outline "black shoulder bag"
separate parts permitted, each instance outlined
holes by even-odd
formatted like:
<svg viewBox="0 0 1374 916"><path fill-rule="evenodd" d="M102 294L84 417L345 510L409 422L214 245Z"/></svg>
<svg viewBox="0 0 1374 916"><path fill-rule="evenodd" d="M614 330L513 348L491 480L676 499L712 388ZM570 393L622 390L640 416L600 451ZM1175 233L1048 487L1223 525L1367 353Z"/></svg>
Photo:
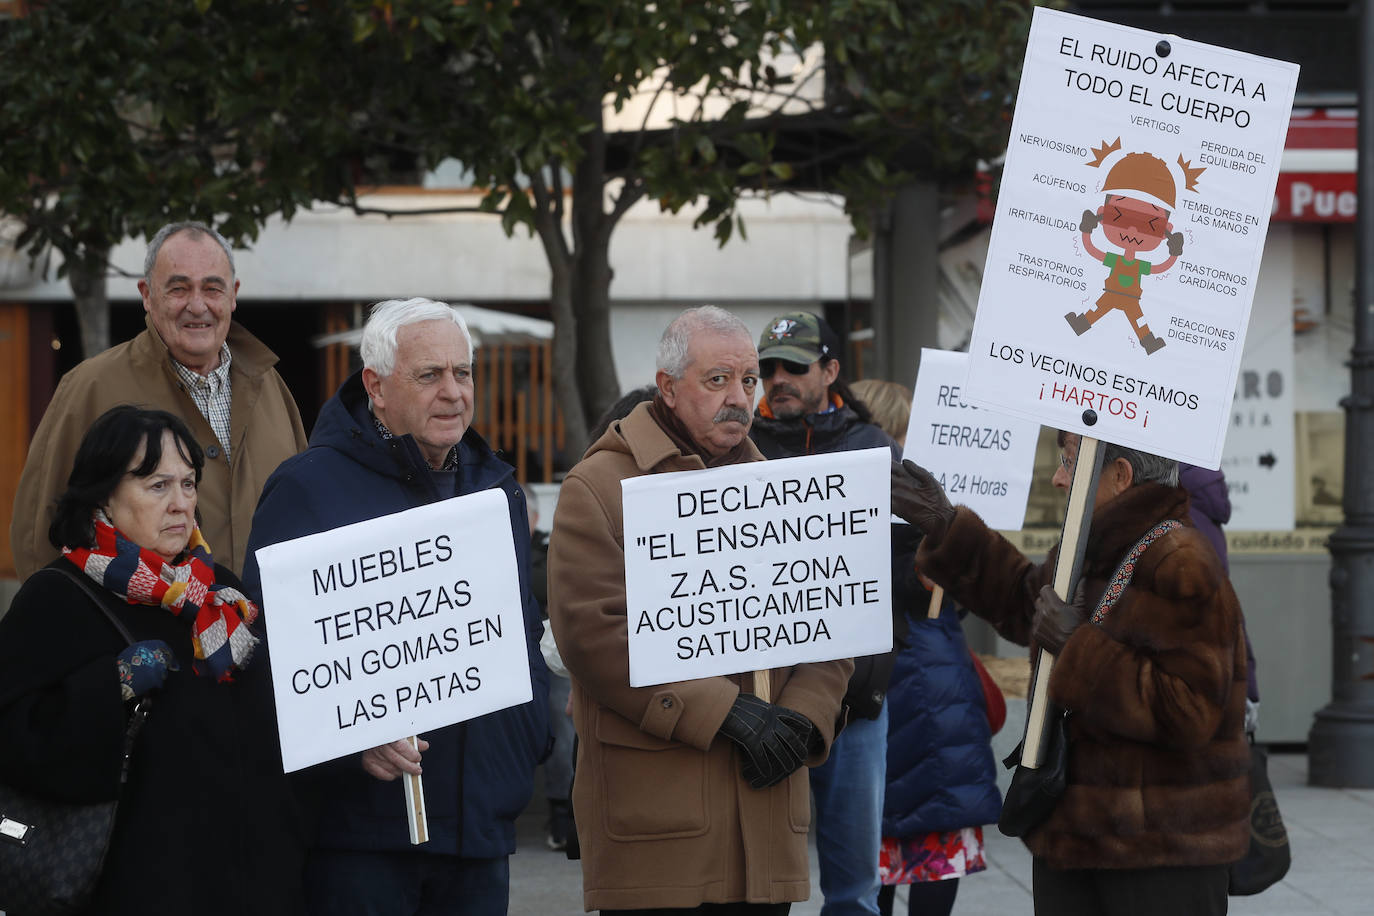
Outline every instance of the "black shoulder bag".
<svg viewBox="0 0 1374 916"><path fill-rule="evenodd" d="M0 910L35 916L59 916L80 911L88 905L101 873L111 837L118 799L94 803L70 803L37 796L0 783ZM152 700L146 696L139 699L127 722L120 779L121 788L127 780L132 747L148 715ZM77 584L130 645L135 643L130 633L105 605L83 575L53 567L47 569Z"/></svg>

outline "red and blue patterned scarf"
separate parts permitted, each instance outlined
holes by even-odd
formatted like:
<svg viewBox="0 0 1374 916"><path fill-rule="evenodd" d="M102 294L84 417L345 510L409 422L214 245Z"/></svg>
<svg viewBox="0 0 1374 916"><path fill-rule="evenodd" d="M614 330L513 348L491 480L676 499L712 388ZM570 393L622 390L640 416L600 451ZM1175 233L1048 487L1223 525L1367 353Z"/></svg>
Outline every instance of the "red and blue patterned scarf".
<svg viewBox="0 0 1374 916"><path fill-rule="evenodd" d="M244 595L231 587L215 584L212 555L197 525L177 563L167 562L161 556L126 539L100 510L93 517L96 546L92 548L63 548L63 555L94 581L132 604L158 606L189 622L196 661L195 671L221 682L232 682L235 671L246 668L259 641L246 624L256 621L259 609Z"/></svg>

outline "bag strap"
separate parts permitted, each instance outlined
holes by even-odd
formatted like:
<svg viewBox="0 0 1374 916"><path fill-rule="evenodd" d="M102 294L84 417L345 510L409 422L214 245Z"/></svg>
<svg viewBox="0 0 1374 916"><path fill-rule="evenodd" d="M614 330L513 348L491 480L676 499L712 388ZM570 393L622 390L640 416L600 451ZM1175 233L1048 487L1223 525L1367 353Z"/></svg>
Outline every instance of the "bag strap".
<svg viewBox="0 0 1374 916"><path fill-rule="evenodd" d="M77 585L88 597L105 618L119 633L129 646L136 642L129 630L106 605L85 575L73 569L69 570L61 566L46 566L37 572L49 571ZM146 722L152 703L152 697L144 695L137 701L127 723L122 758L120 780L121 785L127 782L133 747L138 734Z"/></svg>
<svg viewBox="0 0 1374 916"><path fill-rule="evenodd" d="M1178 520L1170 519L1161 522L1141 537L1121 561L1099 601L1092 615L1092 623L1100 625L1113 608L1132 578L1137 562L1153 542L1164 535L1183 526Z"/></svg>
<svg viewBox="0 0 1374 916"><path fill-rule="evenodd" d="M77 585L91 600L94 605L119 633L130 647L136 642L126 627L105 604L93 587L86 576L74 570L68 570L63 567L45 566L37 572L51 572Z"/></svg>

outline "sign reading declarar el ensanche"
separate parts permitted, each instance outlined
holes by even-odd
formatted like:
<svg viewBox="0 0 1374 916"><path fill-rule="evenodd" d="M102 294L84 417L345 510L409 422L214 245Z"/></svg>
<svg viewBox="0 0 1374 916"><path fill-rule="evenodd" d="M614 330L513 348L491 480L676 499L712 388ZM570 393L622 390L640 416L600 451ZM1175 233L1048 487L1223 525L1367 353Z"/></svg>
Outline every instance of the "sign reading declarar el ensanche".
<svg viewBox="0 0 1374 916"><path fill-rule="evenodd" d="M631 686L641 686L885 652L891 649L890 450L879 448L626 479L623 484L627 616Z"/></svg>
<svg viewBox="0 0 1374 916"><path fill-rule="evenodd" d="M284 768L287 772L529 701L532 696L521 595L505 492L486 490L277 544L258 550Z"/></svg>

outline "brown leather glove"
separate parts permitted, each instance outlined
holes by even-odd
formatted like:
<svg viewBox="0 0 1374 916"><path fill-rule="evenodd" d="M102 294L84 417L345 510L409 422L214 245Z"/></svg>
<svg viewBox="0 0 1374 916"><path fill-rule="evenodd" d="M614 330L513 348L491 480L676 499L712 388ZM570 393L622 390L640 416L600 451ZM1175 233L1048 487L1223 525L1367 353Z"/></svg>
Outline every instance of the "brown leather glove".
<svg viewBox="0 0 1374 916"><path fill-rule="evenodd" d="M891 471L891 509L894 514L920 529L926 536L937 540L943 537L954 518L955 512L938 481L926 470L907 458L900 463L893 461Z"/></svg>
<svg viewBox="0 0 1374 916"><path fill-rule="evenodd" d="M1075 629L1083 623L1087 615L1083 602L1083 586L1080 580L1073 601L1068 603L1061 600L1050 585L1043 586L1034 603L1035 613L1032 623L1032 637L1037 645L1054 655L1059 654Z"/></svg>

